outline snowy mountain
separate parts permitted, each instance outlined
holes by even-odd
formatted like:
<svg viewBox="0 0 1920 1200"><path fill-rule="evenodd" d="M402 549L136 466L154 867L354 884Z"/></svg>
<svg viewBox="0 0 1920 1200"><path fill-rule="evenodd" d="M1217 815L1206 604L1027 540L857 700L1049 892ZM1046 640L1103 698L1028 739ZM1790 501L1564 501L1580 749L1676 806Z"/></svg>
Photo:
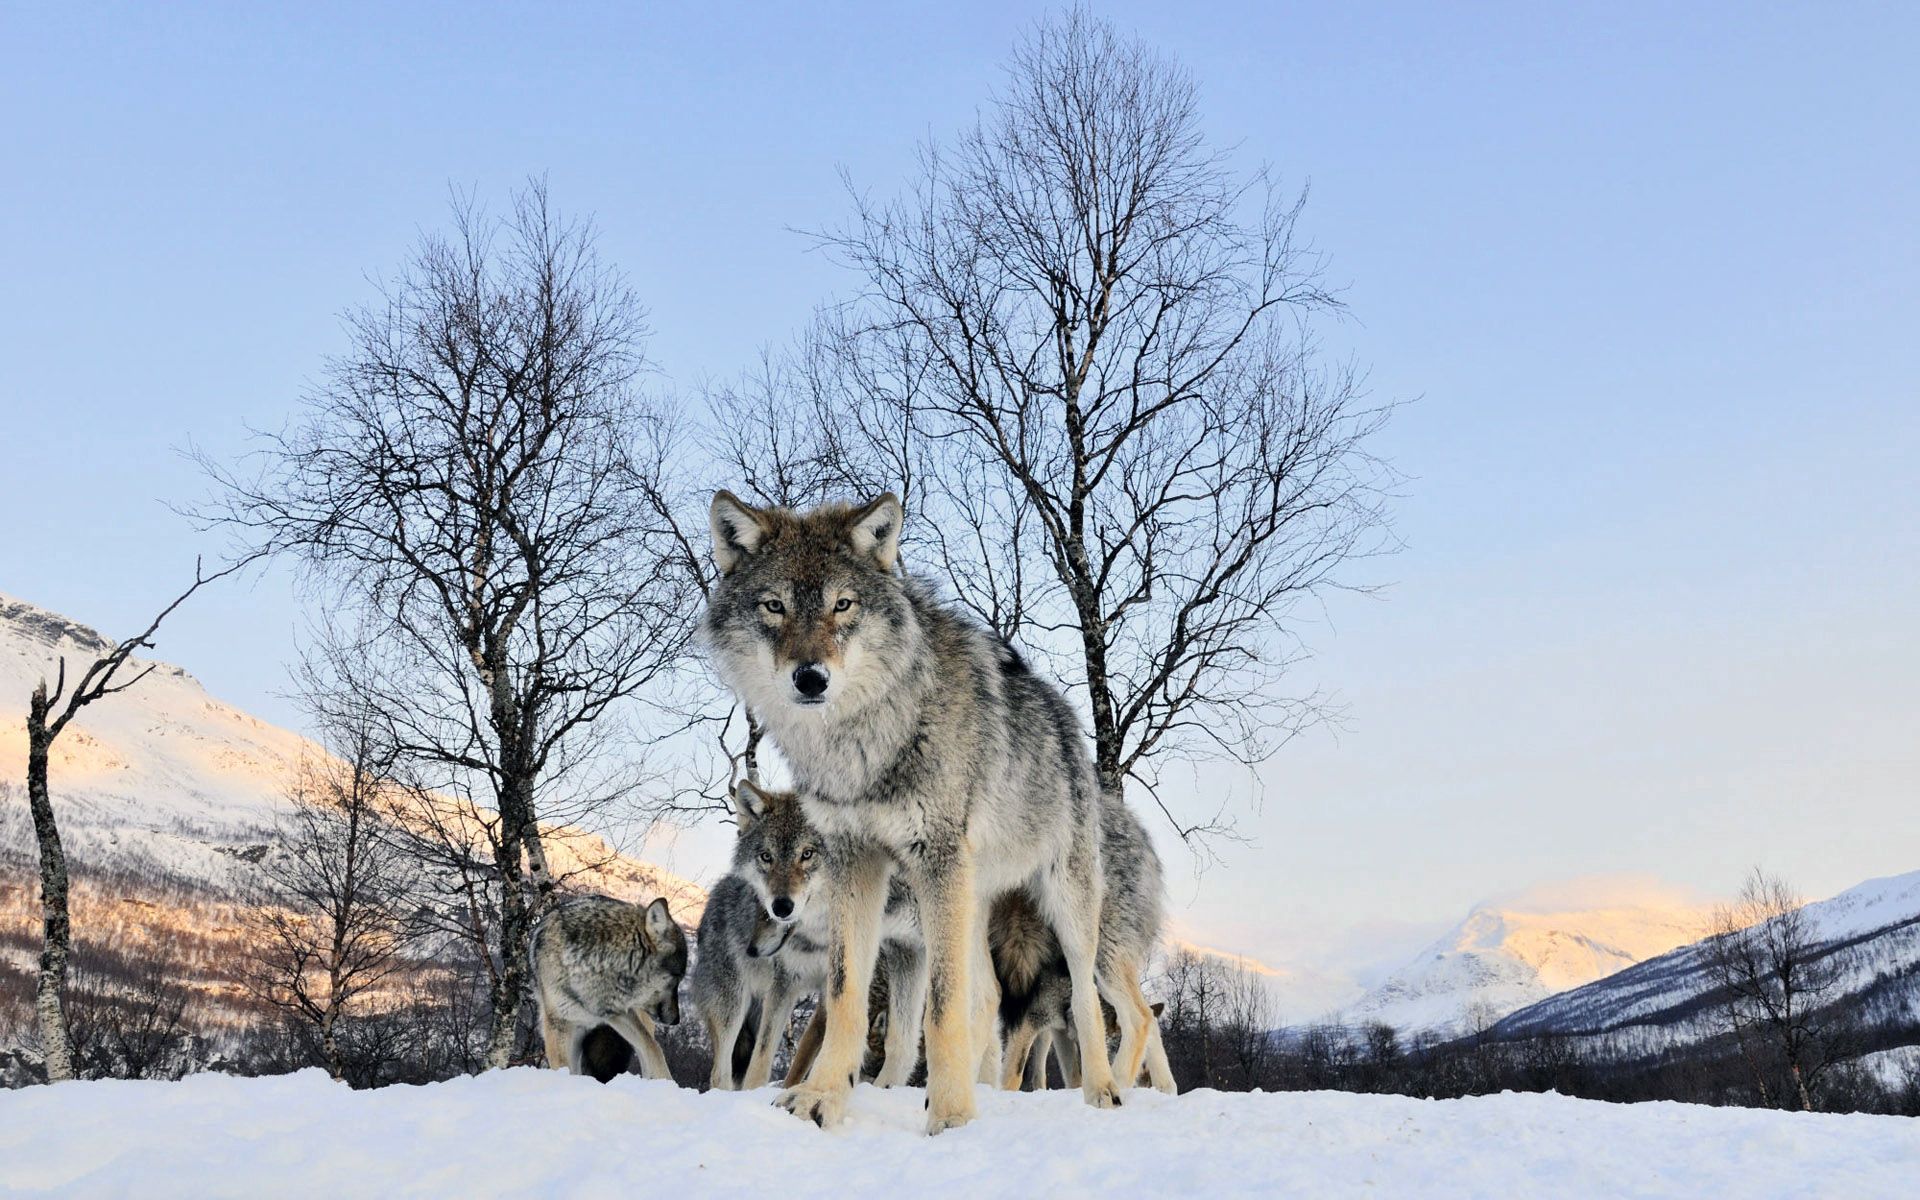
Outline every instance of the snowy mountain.
<svg viewBox="0 0 1920 1200"><path fill-rule="evenodd" d="M1634 1054L1699 1040L1720 1032L1720 1021L1710 1002L1713 987L1706 944L1696 942L1516 1011L1493 1028L1495 1038L1522 1038L1548 1033L1606 1040L1608 1052ZM1869 881L1803 909L1817 942L1814 961L1838 967L1839 980L1828 1002L1846 1005L1870 1024L1920 1026L1920 871Z"/></svg>
<svg viewBox="0 0 1920 1200"><path fill-rule="evenodd" d="M1352 1003L1332 1013L1328 1019L1351 1026L1381 1021L1404 1033L1458 1034L1485 1025L1536 1001L1607 976L1702 936L1708 918L1704 909L1664 888L1639 882L1591 881L1476 906L1461 922Z"/></svg>
<svg viewBox="0 0 1920 1200"><path fill-rule="evenodd" d="M172 950L219 964L237 951L237 910L286 804L287 791L302 757L325 752L298 734L272 726L212 697L193 676L178 667L158 663L136 686L87 706L54 745L49 784L75 882L75 923L80 938L125 954L145 953L159 940L179 944ZM19 786L25 775L27 697L42 678L53 680L62 656L73 674L111 646L97 631L30 604L0 595L0 778ZM553 869L578 886L634 898L668 895L681 921L696 922L705 895L698 887L657 867L619 855L600 838L574 830L549 829ZM0 967L26 971L39 937L35 840L23 795L0 805Z"/></svg>

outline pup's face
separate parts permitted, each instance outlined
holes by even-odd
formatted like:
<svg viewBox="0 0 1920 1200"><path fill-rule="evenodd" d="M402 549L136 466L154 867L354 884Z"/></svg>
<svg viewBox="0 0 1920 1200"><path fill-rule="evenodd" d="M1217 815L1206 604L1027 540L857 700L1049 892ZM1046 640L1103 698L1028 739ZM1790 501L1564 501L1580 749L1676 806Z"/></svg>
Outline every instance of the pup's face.
<svg viewBox="0 0 1920 1200"><path fill-rule="evenodd" d="M796 793L765 790L743 780L734 790L739 832L735 849L735 871L746 879L755 891L768 918L782 926L790 926L804 915L824 874L825 856L822 838L806 818Z"/></svg>

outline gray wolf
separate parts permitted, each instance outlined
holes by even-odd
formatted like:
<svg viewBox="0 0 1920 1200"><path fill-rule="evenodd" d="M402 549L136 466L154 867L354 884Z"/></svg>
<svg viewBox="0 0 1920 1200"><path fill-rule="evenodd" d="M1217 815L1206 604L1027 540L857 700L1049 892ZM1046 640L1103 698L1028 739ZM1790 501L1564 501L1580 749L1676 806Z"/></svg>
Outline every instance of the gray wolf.
<svg viewBox="0 0 1920 1200"><path fill-rule="evenodd" d="M1058 689L1038 678L1011 647L896 570L903 508L891 493L859 507L826 505L807 513L751 506L722 491L709 506L714 558L721 574L709 597L704 633L718 673L758 718L791 767L808 817L826 840L830 931L825 1036L807 1081L784 1092L777 1103L824 1126L841 1120L865 1044L868 993L890 881L897 871L916 900L930 969L926 1021L929 1133L962 1125L974 1115L973 1079L999 1077L992 970L985 939L985 905L1013 888L1026 888L1058 940L1071 979L1074 1024L1084 1060L1083 1095L1098 1108L1121 1103L1104 1047L1095 973L1103 879L1100 862L1099 789L1076 716Z"/></svg>
<svg viewBox="0 0 1920 1200"><path fill-rule="evenodd" d="M828 906L813 901L824 874L825 846L794 793L761 788L743 779L733 791L738 829L731 872L711 889L698 934L699 953L690 987L690 999L705 1023L713 1052L710 1088L759 1087L769 1082L774 1051L799 999L821 992L828 978ZM903 1085L917 1063L925 985L924 959L910 897L900 888L883 917L890 1004L885 1058L876 1082L884 1086ZM752 1024L752 1053L743 1068L735 1066L735 1047L743 1027ZM803 1067L809 1055L795 1054L795 1067Z"/></svg>
<svg viewBox="0 0 1920 1200"><path fill-rule="evenodd" d="M1157 1088L1171 1092L1175 1087L1154 1013L1141 988L1141 975L1158 939L1163 911L1162 864L1139 820L1118 794L1107 792L1100 805L1101 861L1105 882L1095 966L1103 998L1112 1005L1121 1038L1112 1066L1115 1078L1130 1083L1139 1079L1144 1064ZM1065 1039L1072 986L1059 946L1030 893L1020 888L998 897L990 911L988 941L1000 995L1000 1013L1006 1048L1001 1086L1019 1088L1036 1044L1043 1063L1048 1046L1055 1046L1068 1076L1078 1076L1073 1048Z"/></svg>
<svg viewBox="0 0 1920 1200"><path fill-rule="evenodd" d="M632 1046L645 1074L657 1078L672 1078L663 1053L653 1033L653 1023L672 1024L679 1020L678 986L688 964L687 942L664 897L644 906L601 896L581 896L561 901L542 917L533 932L530 952L548 1065L583 1073L582 1045L596 1026L609 1026Z"/></svg>

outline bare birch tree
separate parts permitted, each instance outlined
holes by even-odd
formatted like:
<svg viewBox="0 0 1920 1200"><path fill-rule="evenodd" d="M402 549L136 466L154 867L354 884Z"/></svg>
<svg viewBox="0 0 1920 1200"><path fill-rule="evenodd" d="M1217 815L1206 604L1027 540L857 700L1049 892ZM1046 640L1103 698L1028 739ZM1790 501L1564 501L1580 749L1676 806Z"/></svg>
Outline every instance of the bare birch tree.
<svg viewBox="0 0 1920 1200"><path fill-rule="evenodd" d="M316 1031L327 1070L337 1080L346 1076L339 1036L342 1022L401 969L413 867L384 826L385 794L390 788L391 750L379 743L375 731L365 725L328 731L337 758L311 758L302 764L291 796L292 810L281 820L274 854L267 859L261 885L248 914L253 955L243 978L254 996Z"/></svg>
<svg viewBox="0 0 1920 1200"><path fill-rule="evenodd" d="M1797 1108L1812 1112L1818 1079L1839 1057L1837 1039L1844 1025L1827 1008L1840 982L1841 965L1831 948L1823 946L1801 898L1784 880L1755 868L1732 904L1716 909L1708 942L1709 960L1729 1029L1754 1076L1763 1104L1772 1102L1754 1042L1756 1038L1779 1053Z"/></svg>
<svg viewBox="0 0 1920 1200"><path fill-rule="evenodd" d="M1387 412L1366 402L1355 370L1321 353L1309 322L1342 307L1297 229L1304 196L1284 198L1263 174L1240 178L1202 136L1194 84L1183 70L1079 10L1046 22L1018 48L991 109L949 146L928 145L918 186L895 202L857 198L854 220L819 241L865 281L860 295L824 320L838 364L840 412L892 405L895 427L935 450L940 485L920 487L919 524L947 532L963 599L1045 649L1060 645L1091 710L1096 766L1108 787L1130 776L1151 784L1153 764L1200 747L1252 764L1324 707L1319 695L1284 697L1272 685L1301 654L1299 610L1345 582L1342 567L1388 547L1385 504L1393 477L1368 450ZM990 579L1004 596L1020 580L1020 604L978 594Z"/></svg>
<svg viewBox="0 0 1920 1200"><path fill-rule="evenodd" d="M156 663L130 668L135 651L150 648L162 622L202 587L242 568L248 560L207 575L196 561L194 581L158 613L144 630L124 642L104 645L70 685L66 657L61 655L52 687L43 677L30 696L27 723L27 792L39 853L43 935L36 992L36 1015L49 1083L74 1079L73 1049L62 1002L72 950L68 865L51 798L49 770L52 745L83 708L103 698L130 689L153 671Z"/></svg>
<svg viewBox="0 0 1920 1200"><path fill-rule="evenodd" d="M423 779L438 770L448 785L488 800L497 814L498 941L492 952L500 973L488 1063L505 1066L513 1052L526 991L525 947L532 921L555 887L542 840L541 820L571 820L633 792L637 780L606 753L624 704L677 667L696 609L672 552L671 529L653 505L672 441L669 422L638 399L645 315L627 282L598 258L591 226L559 218L536 182L496 221L468 203L456 203L451 236L426 236L380 300L349 317L349 351L333 360L294 429L266 439L263 469L253 478L207 463L225 498L211 516L262 548L294 557L329 611L351 614L366 652L356 682L385 723L383 735Z"/></svg>

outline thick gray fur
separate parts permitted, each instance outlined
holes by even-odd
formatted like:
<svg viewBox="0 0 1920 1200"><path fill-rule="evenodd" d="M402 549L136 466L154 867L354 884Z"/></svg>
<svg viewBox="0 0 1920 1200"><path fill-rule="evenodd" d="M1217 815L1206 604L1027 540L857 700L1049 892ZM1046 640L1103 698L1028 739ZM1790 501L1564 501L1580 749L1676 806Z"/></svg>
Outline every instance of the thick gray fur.
<svg viewBox="0 0 1920 1200"><path fill-rule="evenodd" d="M654 1022L670 1024L679 1021L678 986L687 968L687 942L663 898L644 906L597 895L565 899L549 910L533 930L530 952L549 1066L582 1073L581 1040L596 1025L609 1025L634 1048L644 1073L654 1078L671 1078L665 1058L651 1028Z"/></svg>
<svg viewBox="0 0 1920 1200"><path fill-rule="evenodd" d="M987 903L1009 890L1026 888L1058 938L1074 985L1074 1023L1086 1063L1082 1089L1089 1103L1110 1108L1120 1100L1104 1050L1095 967L1104 878L1100 860L1099 789L1076 714L1056 687L1035 675L1012 647L895 570L901 509L890 495L856 509L833 505L807 514L754 508L720 492L709 515L722 577L712 592L704 631L719 673L759 719L791 767L811 821L827 837L835 897L826 1043L811 1079L781 1097L781 1104L824 1125L841 1119L878 945L878 924L890 876L898 870L918 902L930 965L927 1035L930 1133L963 1124L974 1115L973 1078L1000 1078L992 973L984 930Z"/></svg>
<svg viewBox="0 0 1920 1200"><path fill-rule="evenodd" d="M1044 1073L1046 1053L1052 1047L1062 1060L1064 1079L1077 1087L1080 1073L1074 1047L1069 1043L1071 983L1060 948L1029 895L1020 890L998 899L992 911L989 939L1000 996L1006 1052L1002 1085L1013 1089ZM1150 958L1161 932L1164 898L1162 864L1142 824L1120 796L1107 793L1101 807L1102 865L1106 878L1097 957L1097 971L1103 996L1124 996L1139 988L1137 971ZM1171 1093L1176 1088L1161 1041L1157 1018L1141 1027L1120 1018L1126 1007L1115 1003L1115 1019L1120 1025L1120 1044L1112 1065L1116 1078L1130 1084L1144 1065L1155 1087Z"/></svg>

